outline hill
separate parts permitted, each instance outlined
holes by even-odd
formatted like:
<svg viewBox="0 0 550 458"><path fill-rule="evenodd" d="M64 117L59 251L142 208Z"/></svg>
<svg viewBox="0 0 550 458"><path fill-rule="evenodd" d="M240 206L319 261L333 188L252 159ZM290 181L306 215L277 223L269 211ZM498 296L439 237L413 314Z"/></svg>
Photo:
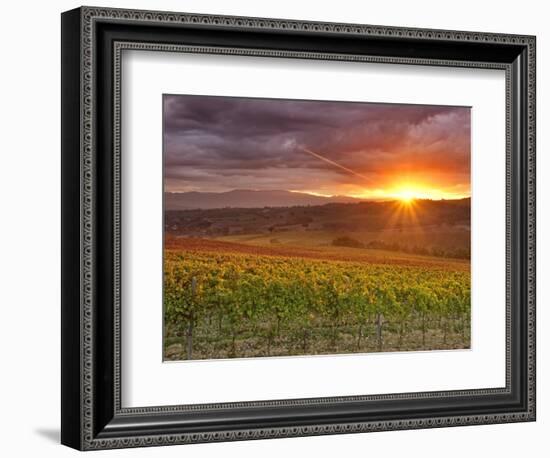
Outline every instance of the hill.
<svg viewBox="0 0 550 458"><path fill-rule="evenodd" d="M237 189L235 190L219 193L211 192L197 192L165 193L165 210L211 209L220 208L248 208L281 207L323 205L329 203L354 203L361 202L363 200L346 196L335 196L327 197L283 190L259 190Z"/></svg>
<svg viewBox="0 0 550 458"><path fill-rule="evenodd" d="M179 237L195 237L258 245L327 246L369 248L457 258L470 258L470 198L457 200L419 200L408 205L394 201L377 202L361 201L357 203L329 203L321 205L307 205L282 207L278 206L254 208L221 208L174 210L167 210L164 215L165 234Z"/></svg>

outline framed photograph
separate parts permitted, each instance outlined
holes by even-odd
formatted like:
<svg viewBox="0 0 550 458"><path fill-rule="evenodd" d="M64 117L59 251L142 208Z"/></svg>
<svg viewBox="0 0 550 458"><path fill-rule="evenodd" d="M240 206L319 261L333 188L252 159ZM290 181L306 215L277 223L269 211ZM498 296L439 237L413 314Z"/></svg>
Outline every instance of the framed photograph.
<svg viewBox="0 0 550 458"><path fill-rule="evenodd" d="M83 450L530 421L535 419L535 37L515 35L82 7L62 14L62 444Z"/></svg>

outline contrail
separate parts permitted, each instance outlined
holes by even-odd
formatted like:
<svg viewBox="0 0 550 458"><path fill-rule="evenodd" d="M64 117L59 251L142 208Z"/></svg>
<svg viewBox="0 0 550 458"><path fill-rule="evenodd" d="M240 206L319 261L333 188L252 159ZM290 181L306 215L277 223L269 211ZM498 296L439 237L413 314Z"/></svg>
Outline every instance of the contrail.
<svg viewBox="0 0 550 458"><path fill-rule="evenodd" d="M345 171L363 179L369 181L369 178L348 168L321 155L311 150L304 147L298 146L298 148L299 148L305 152L325 162L335 166Z"/></svg>

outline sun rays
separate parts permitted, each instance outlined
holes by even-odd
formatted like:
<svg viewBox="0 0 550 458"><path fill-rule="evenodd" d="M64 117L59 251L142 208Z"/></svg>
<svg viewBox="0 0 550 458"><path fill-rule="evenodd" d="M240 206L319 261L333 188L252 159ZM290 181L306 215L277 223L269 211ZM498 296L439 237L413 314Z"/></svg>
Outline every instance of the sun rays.
<svg viewBox="0 0 550 458"><path fill-rule="evenodd" d="M414 228L416 231L423 232L422 226L419 220L419 212L421 209L421 202L417 200L413 193L409 192L404 192L396 197L391 213L387 218L386 230L399 230L405 226L406 227Z"/></svg>

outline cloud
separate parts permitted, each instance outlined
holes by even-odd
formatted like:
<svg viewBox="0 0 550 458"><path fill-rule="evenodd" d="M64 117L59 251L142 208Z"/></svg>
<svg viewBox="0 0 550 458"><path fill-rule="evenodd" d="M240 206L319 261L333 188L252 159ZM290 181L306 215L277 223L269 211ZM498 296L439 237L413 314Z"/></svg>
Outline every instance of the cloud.
<svg viewBox="0 0 550 458"><path fill-rule="evenodd" d="M470 108L459 107L354 103L180 95L165 95L164 100L164 140L166 185L171 190L195 189L223 190L239 187L262 189L326 189L343 185L368 186L361 177L372 178L372 184L382 184L391 175L403 174L432 176L453 186L469 184L470 162ZM321 160L303 149L314 151L328 160Z"/></svg>

